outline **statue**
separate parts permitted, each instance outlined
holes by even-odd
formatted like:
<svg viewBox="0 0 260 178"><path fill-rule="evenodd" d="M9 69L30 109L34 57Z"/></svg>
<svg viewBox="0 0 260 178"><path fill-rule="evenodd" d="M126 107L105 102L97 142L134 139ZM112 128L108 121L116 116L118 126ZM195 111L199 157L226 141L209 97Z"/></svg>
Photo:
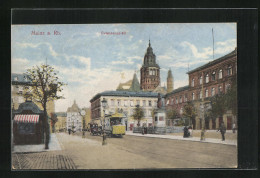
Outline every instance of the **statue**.
<svg viewBox="0 0 260 178"><path fill-rule="evenodd" d="M157 106L158 108L162 108L162 98L160 94L161 93L158 93L158 97Z"/></svg>

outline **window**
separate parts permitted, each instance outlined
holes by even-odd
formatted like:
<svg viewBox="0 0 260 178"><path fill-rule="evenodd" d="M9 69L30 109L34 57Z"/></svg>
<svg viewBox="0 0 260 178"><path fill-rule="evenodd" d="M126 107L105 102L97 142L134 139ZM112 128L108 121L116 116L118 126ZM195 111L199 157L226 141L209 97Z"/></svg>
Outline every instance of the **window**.
<svg viewBox="0 0 260 178"><path fill-rule="evenodd" d="M14 81L17 81L18 79L18 77L14 77Z"/></svg>
<svg viewBox="0 0 260 178"><path fill-rule="evenodd" d="M149 75L152 75L152 70L149 70Z"/></svg>
<svg viewBox="0 0 260 178"><path fill-rule="evenodd" d="M215 94L215 90L214 86L211 90L211 96L214 96Z"/></svg>
<svg viewBox="0 0 260 178"><path fill-rule="evenodd" d="M229 84L227 84L226 87L226 91L228 91L230 89L231 85Z"/></svg>
<svg viewBox="0 0 260 178"><path fill-rule="evenodd" d="M121 100L117 100L117 106L121 106Z"/></svg>
<svg viewBox="0 0 260 178"><path fill-rule="evenodd" d="M174 103L174 99L172 97L171 102L172 106Z"/></svg>
<svg viewBox="0 0 260 178"><path fill-rule="evenodd" d="M111 99L111 106L114 106L115 104L114 99Z"/></svg>
<svg viewBox="0 0 260 178"><path fill-rule="evenodd" d="M179 99L179 103L182 103L182 96L180 96Z"/></svg>
<svg viewBox="0 0 260 178"><path fill-rule="evenodd" d="M176 96L175 101L176 99L176 104L178 104L178 98Z"/></svg>
<svg viewBox="0 0 260 178"><path fill-rule="evenodd" d="M206 89L205 92L205 97L208 97L208 89Z"/></svg>
<svg viewBox="0 0 260 178"><path fill-rule="evenodd" d="M124 100L124 106L128 106L128 101L126 100Z"/></svg>
<svg viewBox="0 0 260 178"><path fill-rule="evenodd" d="M219 86L218 89L218 93L221 93L222 91L222 86Z"/></svg>
<svg viewBox="0 0 260 178"><path fill-rule="evenodd" d="M133 100L132 99L130 102L130 106L132 106L133 108L134 104Z"/></svg>
<svg viewBox="0 0 260 178"><path fill-rule="evenodd" d="M199 80L199 84L202 84L202 76L200 76Z"/></svg>
<svg viewBox="0 0 260 178"><path fill-rule="evenodd" d="M138 103L136 104L140 106L140 100L135 101Z"/></svg>
<svg viewBox="0 0 260 178"><path fill-rule="evenodd" d="M212 81L215 81L215 77L216 75L215 71L213 72L211 77Z"/></svg>
<svg viewBox="0 0 260 178"><path fill-rule="evenodd" d="M148 117L151 117L152 116L151 111L152 110L148 110Z"/></svg>
<svg viewBox="0 0 260 178"><path fill-rule="evenodd" d="M202 91L200 91L199 94L199 99L203 98L202 97Z"/></svg>
<svg viewBox="0 0 260 178"><path fill-rule="evenodd" d="M157 105L157 101L155 99L154 104L155 108Z"/></svg>
<svg viewBox="0 0 260 178"><path fill-rule="evenodd" d="M232 75L232 66L230 66L232 65L228 66L227 73L227 75Z"/></svg>
<svg viewBox="0 0 260 178"><path fill-rule="evenodd" d="M194 79L193 77L191 84L192 87L194 87Z"/></svg>
<svg viewBox="0 0 260 178"><path fill-rule="evenodd" d="M180 112L181 116L183 113L183 107L181 107Z"/></svg>
<svg viewBox="0 0 260 178"><path fill-rule="evenodd" d="M192 93L192 100L195 100L195 95L196 94Z"/></svg>
<svg viewBox="0 0 260 178"><path fill-rule="evenodd" d="M220 69L219 72L219 79L222 79L222 69Z"/></svg>
<svg viewBox="0 0 260 178"><path fill-rule="evenodd" d="M147 101L143 100L143 106L146 106L146 102Z"/></svg>
<svg viewBox="0 0 260 178"><path fill-rule="evenodd" d="M152 102L150 100L149 102L149 106L151 107L152 106Z"/></svg>
<svg viewBox="0 0 260 178"><path fill-rule="evenodd" d="M169 105L169 98L166 103L166 105Z"/></svg>
<svg viewBox="0 0 260 178"><path fill-rule="evenodd" d="M210 75L206 74L206 83L210 82L209 81L209 76Z"/></svg>
<svg viewBox="0 0 260 178"><path fill-rule="evenodd" d="M185 102L189 101L188 100L187 94L185 94Z"/></svg>

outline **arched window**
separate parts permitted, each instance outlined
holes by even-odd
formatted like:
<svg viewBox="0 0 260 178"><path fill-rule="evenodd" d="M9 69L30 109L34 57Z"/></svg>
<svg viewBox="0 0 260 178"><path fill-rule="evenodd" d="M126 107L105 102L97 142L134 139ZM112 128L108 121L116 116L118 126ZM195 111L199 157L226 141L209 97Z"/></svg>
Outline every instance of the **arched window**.
<svg viewBox="0 0 260 178"><path fill-rule="evenodd" d="M166 103L166 105L169 105L169 98Z"/></svg>
<svg viewBox="0 0 260 178"><path fill-rule="evenodd" d="M233 66L229 65L227 71L227 75L232 75L232 67Z"/></svg>
<svg viewBox="0 0 260 178"><path fill-rule="evenodd" d="M196 94L192 93L192 100L195 100L195 95Z"/></svg>
<svg viewBox="0 0 260 178"><path fill-rule="evenodd" d="M176 104L178 104L178 98L177 97L175 98Z"/></svg>
<svg viewBox="0 0 260 178"><path fill-rule="evenodd" d="M212 81L215 81L216 77L215 78L216 74L215 71L213 72L211 77Z"/></svg>
<svg viewBox="0 0 260 178"><path fill-rule="evenodd" d="M179 103L182 103L182 96L180 96L179 99Z"/></svg>
<svg viewBox="0 0 260 178"><path fill-rule="evenodd" d="M219 72L219 79L222 79L222 69L220 69Z"/></svg>
<svg viewBox="0 0 260 178"><path fill-rule="evenodd" d="M194 87L194 77L191 82L191 86Z"/></svg>
<svg viewBox="0 0 260 178"><path fill-rule="evenodd" d="M171 103L173 106L174 102L174 99L172 98Z"/></svg>
<svg viewBox="0 0 260 178"><path fill-rule="evenodd" d="M209 81L209 76L210 75L206 74L206 83L210 82Z"/></svg>
<svg viewBox="0 0 260 178"><path fill-rule="evenodd" d="M205 97L208 97L208 89L206 89L205 92Z"/></svg>
<svg viewBox="0 0 260 178"><path fill-rule="evenodd" d="M199 81L200 86L202 83L202 76L200 76Z"/></svg>
<svg viewBox="0 0 260 178"><path fill-rule="evenodd" d="M183 113L183 107L181 107L180 112L181 116Z"/></svg>
<svg viewBox="0 0 260 178"><path fill-rule="evenodd" d="M214 96L215 94L215 90L214 86L211 90L211 96Z"/></svg>

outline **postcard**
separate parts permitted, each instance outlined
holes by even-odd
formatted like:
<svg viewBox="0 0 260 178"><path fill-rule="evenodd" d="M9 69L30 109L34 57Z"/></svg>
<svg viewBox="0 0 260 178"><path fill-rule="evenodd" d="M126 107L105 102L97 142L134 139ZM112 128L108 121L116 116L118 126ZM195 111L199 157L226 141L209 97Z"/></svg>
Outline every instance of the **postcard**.
<svg viewBox="0 0 260 178"><path fill-rule="evenodd" d="M19 24L11 26L11 76L12 156L12 170L105 170L123 169L134 170L138 169L217 168L237 168L238 164L237 134L238 130L237 113L237 23L112 23L110 24L43 24L25 25Z"/></svg>

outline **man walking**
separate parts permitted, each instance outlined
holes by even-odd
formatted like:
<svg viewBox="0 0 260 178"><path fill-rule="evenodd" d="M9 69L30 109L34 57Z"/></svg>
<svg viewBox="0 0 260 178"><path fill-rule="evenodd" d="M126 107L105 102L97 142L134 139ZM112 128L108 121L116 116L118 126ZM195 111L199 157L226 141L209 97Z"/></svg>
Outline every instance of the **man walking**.
<svg viewBox="0 0 260 178"><path fill-rule="evenodd" d="M218 131L220 131L222 136L222 141L225 141L225 138L226 128L223 122L222 122L220 127L219 127Z"/></svg>

